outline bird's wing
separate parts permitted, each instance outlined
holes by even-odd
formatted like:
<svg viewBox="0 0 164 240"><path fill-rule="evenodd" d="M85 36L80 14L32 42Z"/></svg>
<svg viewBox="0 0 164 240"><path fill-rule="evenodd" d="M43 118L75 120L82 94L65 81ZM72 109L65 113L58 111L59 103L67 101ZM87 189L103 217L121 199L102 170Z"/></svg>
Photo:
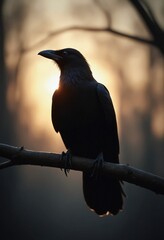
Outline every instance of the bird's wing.
<svg viewBox="0 0 164 240"><path fill-rule="evenodd" d="M97 86L97 91L99 100L102 108L105 115L105 118L109 124L111 124L115 122L115 113L112 101L109 93L106 87L103 85L99 83Z"/></svg>
<svg viewBox="0 0 164 240"><path fill-rule="evenodd" d="M110 149L111 155L116 156L118 156L119 152L119 142L118 137L117 126L116 117L112 101L109 93L106 87L103 85L99 83L97 85L97 92L100 105L104 114L105 123L104 130L104 138L105 140L104 147L107 153L109 150L107 149Z"/></svg>
<svg viewBox="0 0 164 240"><path fill-rule="evenodd" d="M56 132L60 131L59 130L58 123L58 112L60 111L60 107L58 105L57 90L56 90L53 95L52 100L51 114L51 118L52 120L53 126Z"/></svg>

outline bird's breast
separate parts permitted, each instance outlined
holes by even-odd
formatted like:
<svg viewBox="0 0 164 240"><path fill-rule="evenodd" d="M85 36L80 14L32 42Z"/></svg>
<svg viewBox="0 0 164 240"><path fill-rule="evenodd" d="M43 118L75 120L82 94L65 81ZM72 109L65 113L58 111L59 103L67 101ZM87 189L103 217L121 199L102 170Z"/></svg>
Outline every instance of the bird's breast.
<svg viewBox="0 0 164 240"><path fill-rule="evenodd" d="M101 122L101 118L102 118L100 106L97 95L96 90L93 88L86 88L82 87L84 88L69 88L65 89L62 91L58 91L56 94L54 104L53 102L55 113L56 111L56 117L60 123L60 129L69 128L73 128L86 127L90 125L96 124L96 122Z"/></svg>

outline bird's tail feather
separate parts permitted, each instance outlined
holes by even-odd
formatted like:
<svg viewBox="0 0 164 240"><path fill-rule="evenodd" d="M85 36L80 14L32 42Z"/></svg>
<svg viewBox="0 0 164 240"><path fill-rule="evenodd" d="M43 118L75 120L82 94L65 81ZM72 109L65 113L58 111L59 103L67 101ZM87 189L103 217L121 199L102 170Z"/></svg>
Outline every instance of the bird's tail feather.
<svg viewBox="0 0 164 240"><path fill-rule="evenodd" d="M101 216L110 214L115 215L121 210L122 210L123 202L123 196L124 194L121 185L120 181L112 177L108 176L103 176L103 175L98 178L92 177L88 174L87 173L83 173L83 187L84 197L86 202L90 209L94 211L99 215Z"/></svg>

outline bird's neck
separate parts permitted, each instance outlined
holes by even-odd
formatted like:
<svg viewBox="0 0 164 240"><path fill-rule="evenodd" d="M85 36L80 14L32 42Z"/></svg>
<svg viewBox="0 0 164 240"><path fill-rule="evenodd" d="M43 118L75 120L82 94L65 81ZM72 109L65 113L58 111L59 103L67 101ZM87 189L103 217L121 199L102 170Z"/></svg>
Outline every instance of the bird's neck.
<svg viewBox="0 0 164 240"><path fill-rule="evenodd" d="M92 73L89 67L87 68L79 68L81 67L77 68L77 67L75 68L67 69L63 69L61 72L60 78L60 82L59 85L61 86L66 85L70 85L70 84L74 85L90 81L94 80L93 79Z"/></svg>

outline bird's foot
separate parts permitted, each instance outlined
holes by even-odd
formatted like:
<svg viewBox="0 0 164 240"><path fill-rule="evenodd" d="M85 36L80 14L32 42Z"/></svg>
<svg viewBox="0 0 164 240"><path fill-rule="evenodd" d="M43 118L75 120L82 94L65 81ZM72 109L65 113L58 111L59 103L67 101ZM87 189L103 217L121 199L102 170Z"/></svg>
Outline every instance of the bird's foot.
<svg viewBox="0 0 164 240"><path fill-rule="evenodd" d="M68 149L66 153L64 152L62 152L61 156L61 160L63 160L65 164L64 165L64 172L67 177L68 175L68 174L72 165L72 155L70 150Z"/></svg>
<svg viewBox="0 0 164 240"><path fill-rule="evenodd" d="M91 172L90 177L92 178L96 178L98 179L100 177L103 166L104 159L103 158L103 153L100 153L94 161L92 166L91 168Z"/></svg>

